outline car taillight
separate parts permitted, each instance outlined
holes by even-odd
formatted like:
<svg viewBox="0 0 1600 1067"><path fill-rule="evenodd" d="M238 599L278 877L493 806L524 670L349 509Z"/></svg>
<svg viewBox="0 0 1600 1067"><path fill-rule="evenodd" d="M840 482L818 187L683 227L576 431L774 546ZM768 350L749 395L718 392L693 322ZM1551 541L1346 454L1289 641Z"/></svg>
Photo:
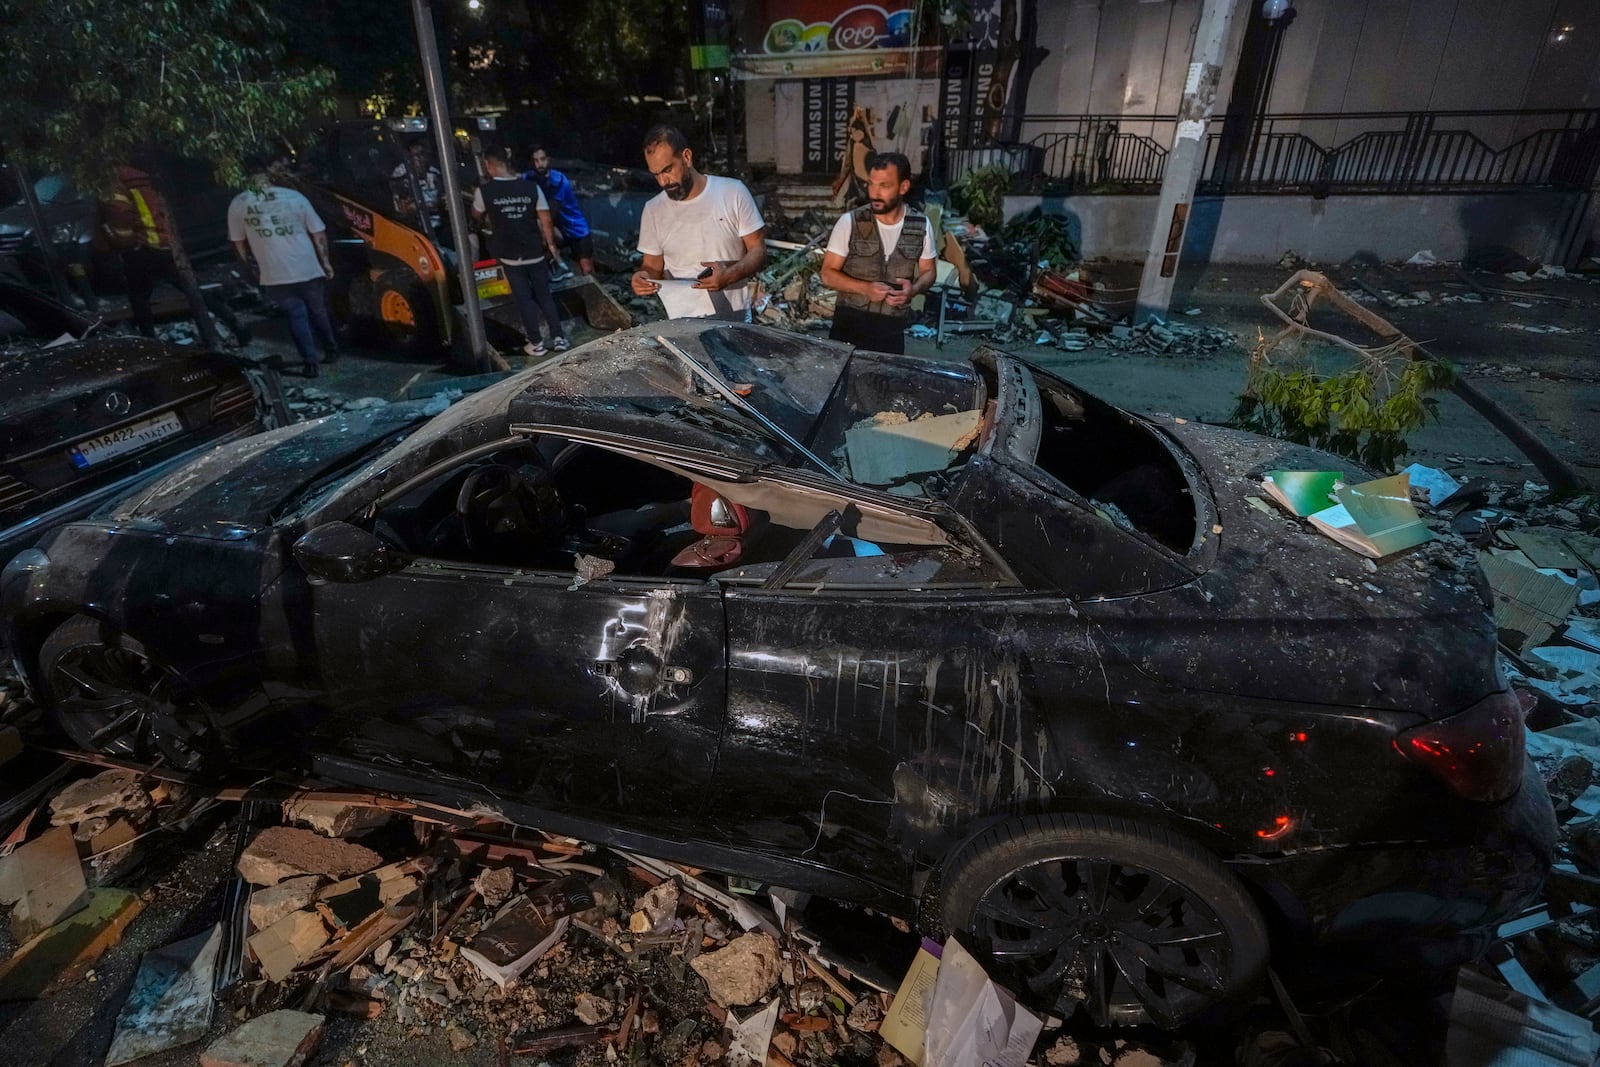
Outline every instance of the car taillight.
<svg viewBox="0 0 1600 1067"><path fill-rule="evenodd" d="M1459 795L1470 800L1496 802L1514 796L1521 784L1525 765L1525 731L1522 706L1509 689L1493 695L1452 716L1404 731L1393 743L1403 755L1439 776Z"/></svg>

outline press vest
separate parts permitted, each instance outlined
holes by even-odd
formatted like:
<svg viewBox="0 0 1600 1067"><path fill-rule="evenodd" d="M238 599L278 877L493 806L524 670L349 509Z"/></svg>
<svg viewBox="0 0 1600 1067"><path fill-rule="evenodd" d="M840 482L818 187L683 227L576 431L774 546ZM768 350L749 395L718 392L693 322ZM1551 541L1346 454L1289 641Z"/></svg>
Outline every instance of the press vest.
<svg viewBox="0 0 1600 1067"><path fill-rule="evenodd" d="M854 279L870 282L913 281L917 278L928 223L926 217L906 209L902 228L895 246L886 260L875 217L868 204L851 212L852 226L848 252L841 272ZM902 318L909 315L910 307L893 308L882 302L872 302L862 295L840 291L837 295L836 305Z"/></svg>
<svg viewBox="0 0 1600 1067"><path fill-rule="evenodd" d="M493 221L493 235L492 246L496 256L502 260L530 262L545 258L546 250L539 227L537 208L539 189L533 181L517 179L492 179L483 183L480 190L486 209Z"/></svg>

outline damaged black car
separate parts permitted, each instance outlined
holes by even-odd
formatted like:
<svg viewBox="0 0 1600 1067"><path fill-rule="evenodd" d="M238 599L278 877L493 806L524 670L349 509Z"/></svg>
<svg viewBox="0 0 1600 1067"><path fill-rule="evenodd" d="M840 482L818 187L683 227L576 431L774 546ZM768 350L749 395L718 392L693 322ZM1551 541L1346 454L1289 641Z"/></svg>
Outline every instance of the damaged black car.
<svg viewBox="0 0 1600 1067"><path fill-rule="evenodd" d="M124 494L140 479L193 458L210 445L244 437L261 430L266 386L256 373L226 354L186 349L160 341L105 333L98 319L78 313L28 286L0 279L0 531L0 562L10 558L57 524L89 514L97 506Z"/></svg>
<svg viewBox="0 0 1600 1067"><path fill-rule="evenodd" d="M1447 537L1369 571L1360 558L1299 523L1247 504L1266 469L1323 467L1329 457L1261 436L1121 412L1056 375L989 347L965 365L873 353L753 326L686 320L610 335L474 395L429 420L405 404L337 415L227 445L18 556L1 579L6 626L32 690L76 746L240 778L272 766L308 779L498 811L510 820L886 909L961 938L1031 1004L1115 1024L1184 1025L1246 995L1268 966L1449 964L1483 949L1496 924L1537 895L1551 860L1556 825L1542 782L1526 772L1521 711L1495 664L1495 634L1471 553Z"/></svg>

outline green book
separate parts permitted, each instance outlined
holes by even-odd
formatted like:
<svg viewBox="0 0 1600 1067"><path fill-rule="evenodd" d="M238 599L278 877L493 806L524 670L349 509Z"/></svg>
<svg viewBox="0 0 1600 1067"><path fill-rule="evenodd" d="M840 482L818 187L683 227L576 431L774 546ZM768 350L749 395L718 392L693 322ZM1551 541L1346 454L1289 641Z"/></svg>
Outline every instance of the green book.
<svg viewBox="0 0 1600 1067"><path fill-rule="evenodd" d="M1337 485L1343 481L1343 473L1327 471L1297 471L1276 470L1268 472L1262 483L1265 493L1298 517L1307 517L1316 512L1324 510L1334 503L1333 494Z"/></svg>
<svg viewBox="0 0 1600 1067"><path fill-rule="evenodd" d="M1381 558L1429 541L1431 533L1412 505L1409 494L1409 475L1401 474L1341 488L1336 491L1337 504L1307 517L1310 523L1332 539L1361 554L1373 558Z"/></svg>

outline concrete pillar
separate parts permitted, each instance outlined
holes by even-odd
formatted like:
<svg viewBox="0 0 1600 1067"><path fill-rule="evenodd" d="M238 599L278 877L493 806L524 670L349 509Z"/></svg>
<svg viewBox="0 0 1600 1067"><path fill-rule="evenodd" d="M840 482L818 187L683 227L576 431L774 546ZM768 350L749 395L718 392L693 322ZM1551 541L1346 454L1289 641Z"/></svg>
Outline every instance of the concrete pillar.
<svg viewBox="0 0 1600 1067"><path fill-rule="evenodd" d="M1135 315L1136 324L1167 314L1194 191L1204 163L1206 134L1216 97L1221 70L1240 37L1234 30L1248 18L1248 5L1255 0L1204 0L1178 114L1177 122L1143 270Z"/></svg>

